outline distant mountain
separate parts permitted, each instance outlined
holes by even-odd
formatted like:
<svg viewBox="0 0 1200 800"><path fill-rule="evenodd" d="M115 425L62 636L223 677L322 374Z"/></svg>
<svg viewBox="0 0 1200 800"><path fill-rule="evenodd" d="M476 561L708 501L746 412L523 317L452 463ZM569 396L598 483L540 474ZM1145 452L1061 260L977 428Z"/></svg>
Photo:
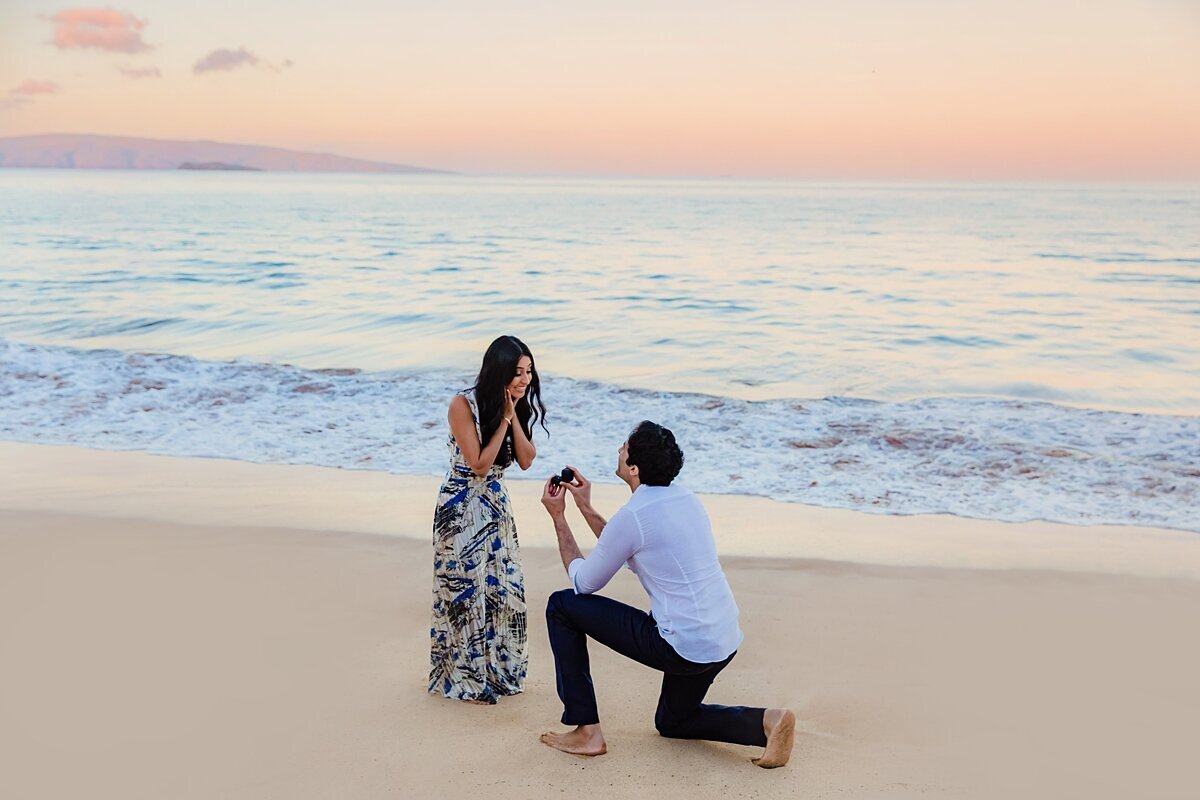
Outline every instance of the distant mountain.
<svg viewBox="0 0 1200 800"><path fill-rule="evenodd" d="M446 173L440 170L350 158L329 154L310 153L265 146L233 144L208 141L181 141L80 134L51 134L0 138L0 168L173 169L213 169L297 172L416 173Z"/></svg>

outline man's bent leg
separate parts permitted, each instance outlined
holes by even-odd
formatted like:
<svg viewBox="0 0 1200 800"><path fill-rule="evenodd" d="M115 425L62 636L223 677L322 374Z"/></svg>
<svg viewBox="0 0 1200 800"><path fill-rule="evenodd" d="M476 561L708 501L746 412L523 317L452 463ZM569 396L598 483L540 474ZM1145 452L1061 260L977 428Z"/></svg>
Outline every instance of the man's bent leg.
<svg viewBox="0 0 1200 800"><path fill-rule="evenodd" d="M599 595L577 595L571 588L552 593L547 604L547 628L555 660L557 689L564 708L562 723L568 725L588 725L597 723L599 719L587 648L587 636L625 656L657 669L665 668L663 644L653 619L643 611Z"/></svg>

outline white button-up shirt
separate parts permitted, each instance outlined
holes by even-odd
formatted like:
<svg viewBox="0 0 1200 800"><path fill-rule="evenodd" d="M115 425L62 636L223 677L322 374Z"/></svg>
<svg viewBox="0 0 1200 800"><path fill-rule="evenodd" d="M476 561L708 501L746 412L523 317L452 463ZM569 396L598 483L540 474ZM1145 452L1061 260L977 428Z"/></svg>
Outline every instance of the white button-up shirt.
<svg viewBox="0 0 1200 800"><path fill-rule="evenodd" d="M722 661L740 647L743 636L738 624L738 609L720 564L708 516L696 495L683 487L640 485L626 504L609 520L588 557L571 561L567 571L577 594L587 594L601 590L624 564L636 574L650 598L652 614L664 639L685 659L702 664Z"/></svg>

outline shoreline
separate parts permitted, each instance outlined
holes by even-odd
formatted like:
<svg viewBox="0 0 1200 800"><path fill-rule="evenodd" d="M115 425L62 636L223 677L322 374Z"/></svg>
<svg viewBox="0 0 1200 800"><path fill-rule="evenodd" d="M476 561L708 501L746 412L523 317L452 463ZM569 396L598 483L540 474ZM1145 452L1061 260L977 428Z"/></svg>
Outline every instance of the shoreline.
<svg viewBox="0 0 1200 800"><path fill-rule="evenodd" d="M587 474L611 481L613 445L627 425L630 406L681 431L689 462L682 477L694 491L771 499L834 509L931 516L947 513L973 519L1161 527L1200 533L1193 511L1200 502L1200 417L1090 411L1050 402L938 396L883 403L842 398L755 401L687 392L623 388L637 383L606 383L555 377L553 436L538 436L541 464L573 463ZM445 471L445 399L470 379L437 370L362 372L356 369L301 369L288 363L206 360L197 357L0 342L0 380L16 389L0 397L0 436L32 444L56 444L274 464L303 464L439 477Z"/></svg>
<svg viewBox="0 0 1200 800"><path fill-rule="evenodd" d="M0 508L136 518L172 523L290 528L371 533L426 541L440 477L297 465L271 465L221 459L151 455L146 453L0 441ZM749 557L897 566L1011 570L1043 570L1200 580L1200 535L1172 529L1109 525L1080 526L1045 522L1003 522L938 515L884 515L782 502L754 496L701 494L722 557ZM555 548L552 529L540 504L541 480L507 478L523 548ZM629 498L625 485L593 484L594 505L608 516ZM581 516L568 504L573 531L586 532Z"/></svg>

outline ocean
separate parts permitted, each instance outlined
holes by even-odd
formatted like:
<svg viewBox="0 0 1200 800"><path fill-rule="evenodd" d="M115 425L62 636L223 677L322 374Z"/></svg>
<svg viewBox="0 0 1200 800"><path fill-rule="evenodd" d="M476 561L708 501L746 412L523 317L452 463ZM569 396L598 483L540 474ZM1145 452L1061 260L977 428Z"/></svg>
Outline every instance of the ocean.
<svg viewBox="0 0 1200 800"><path fill-rule="evenodd" d="M991 519L1200 528L1200 186L502 178L268 173L0 170L0 439L433 475L446 469L446 407L452 393L470 383L486 345L501 332L519 335L534 351L549 412L531 477L545 477L569 461L599 480L612 480L617 448L635 422L648 417L674 428L687 458L680 480L698 491L762 495L784 501L896 514L943 513Z"/></svg>

